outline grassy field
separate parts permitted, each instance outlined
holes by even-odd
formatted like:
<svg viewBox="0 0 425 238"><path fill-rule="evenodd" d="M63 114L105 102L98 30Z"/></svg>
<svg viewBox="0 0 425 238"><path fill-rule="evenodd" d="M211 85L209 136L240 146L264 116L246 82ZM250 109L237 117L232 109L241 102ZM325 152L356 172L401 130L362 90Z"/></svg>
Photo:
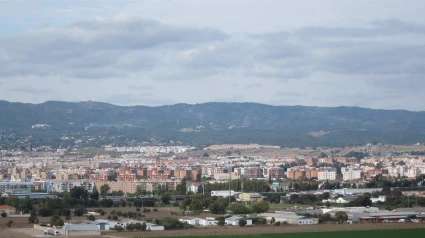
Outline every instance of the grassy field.
<svg viewBox="0 0 425 238"><path fill-rule="evenodd" d="M345 237L343 238L374 237L396 238L403 237L423 237L425 234L425 229L404 229L402 230L380 230L358 231L346 231L332 232L298 233L272 234L256 235L258 234L250 235L246 235L240 236L236 235L228 236L203 236L206 238L213 238L217 237L222 238L238 237L273 238L279 238L283 237L298 238L338 238ZM184 238L185 236L180 237L174 237L177 238Z"/></svg>

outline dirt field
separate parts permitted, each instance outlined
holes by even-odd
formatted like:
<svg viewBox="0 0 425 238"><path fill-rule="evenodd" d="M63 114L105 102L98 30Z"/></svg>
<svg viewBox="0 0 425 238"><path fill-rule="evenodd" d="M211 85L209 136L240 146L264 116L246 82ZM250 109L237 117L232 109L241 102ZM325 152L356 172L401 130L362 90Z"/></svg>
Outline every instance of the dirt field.
<svg viewBox="0 0 425 238"><path fill-rule="evenodd" d="M285 233L314 232L352 231L361 230L373 230L404 229L425 228L425 223L393 223L391 224L372 224L342 225L335 224L307 226L267 226L245 227L244 228L238 227L228 227L224 228L220 227L198 228L186 230L160 231L156 232L102 232L102 237L161 237L184 236L190 236L194 237L199 236L209 236L232 235L262 234ZM25 228L13 228L9 229L0 229L0 238L7 238L11 237L16 238L26 238L33 237L28 234L39 236L40 238L40 232L33 229Z"/></svg>
<svg viewBox="0 0 425 238"><path fill-rule="evenodd" d="M242 156L292 156L296 155L313 156L318 156L322 152L330 155L332 150L337 150L341 151L335 156L343 156L351 151L355 151L360 152L361 150L365 150L368 148L365 146L359 146L355 147L346 147L326 148L318 147L314 150L308 146L304 149L294 148L270 149L266 148L258 150L240 150ZM421 145L420 146L414 145L382 145L380 146L376 145L371 148L375 154L379 152L384 153L397 151L398 152L423 151L425 151L425 146ZM194 157L196 155L201 156L205 152L209 153L211 157L211 155L224 155L227 150L215 150L217 151L195 151L191 153ZM236 150L230 150L235 153L232 155L237 155Z"/></svg>
<svg viewBox="0 0 425 238"><path fill-rule="evenodd" d="M30 238L31 236L16 232L10 229L1 229L0 227L0 238Z"/></svg>
<svg viewBox="0 0 425 238"><path fill-rule="evenodd" d="M28 222L28 218L22 217L16 218L5 217L7 218L0 218L0 229L5 229L8 221L11 220L13 221L12 227L10 228L29 228L33 227L33 224L31 224ZM45 218L39 217L38 216L39 222L43 223L47 223L50 222L50 218L48 217Z"/></svg>
<svg viewBox="0 0 425 238"><path fill-rule="evenodd" d="M398 224L368 224L346 225L333 224L327 225L301 226L271 226L249 227L230 227L224 228L220 227L212 228L200 228L185 230L168 231L146 232L123 232L117 233L105 232L104 235L109 235L117 237L157 237L180 236L204 236L235 235L258 234L281 233L315 232L349 231L364 230L400 229L425 228L425 224L410 223Z"/></svg>

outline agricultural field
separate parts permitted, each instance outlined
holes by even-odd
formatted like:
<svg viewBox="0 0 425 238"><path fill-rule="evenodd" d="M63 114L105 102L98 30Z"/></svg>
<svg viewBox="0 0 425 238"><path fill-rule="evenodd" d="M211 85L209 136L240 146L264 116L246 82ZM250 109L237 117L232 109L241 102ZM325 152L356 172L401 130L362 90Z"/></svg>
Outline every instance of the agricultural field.
<svg viewBox="0 0 425 238"><path fill-rule="evenodd" d="M404 230L378 230L356 231L324 232L300 233L273 234L256 235L230 236L203 236L206 238L225 238L238 237L273 238L289 237L293 238L339 238L343 237L346 238L369 237L374 237L397 238L405 236L408 237L423 237L425 234L425 229L414 229L408 230L402 229ZM177 238L185 238L184 237L174 237Z"/></svg>
<svg viewBox="0 0 425 238"><path fill-rule="evenodd" d="M330 224L306 226L264 226L242 227L202 227L184 230L172 230L157 232L102 232L103 235L118 237L130 237L134 238L149 237L172 237L181 238L190 236L193 237L211 237L224 238L232 237L275 238L281 237L300 238L333 238L339 237L358 238L359 236L368 237L384 237L389 238L401 237L400 234L412 237L423 237L425 234L425 224L421 223L394 223L390 224L358 224L354 225L344 224Z"/></svg>

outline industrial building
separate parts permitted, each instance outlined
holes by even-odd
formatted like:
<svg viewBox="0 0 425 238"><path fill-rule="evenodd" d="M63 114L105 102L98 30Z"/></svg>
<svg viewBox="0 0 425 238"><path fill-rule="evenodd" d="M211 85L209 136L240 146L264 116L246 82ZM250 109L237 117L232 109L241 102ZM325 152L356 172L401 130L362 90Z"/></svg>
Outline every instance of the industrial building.
<svg viewBox="0 0 425 238"><path fill-rule="evenodd" d="M279 222L283 223L286 222L287 224L296 225L314 225L319 224L319 219L315 218L310 218L303 216L298 215L294 213L262 213L258 216L267 220L268 224L269 222L270 224L274 217L274 222Z"/></svg>
<svg viewBox="0 0 425 238"><path fill-rule="evenodd" d="M101 234L100 230L96 224L92 223L78 223L76 224L67 224L63 226L62 230L63 230L62 234L66 236L77 236L81 237L90 236L100 236Z"/></svg>
<svg viewBox="0 0 425 238"><path fill-rule="evenodd" d="M236 192L233 190L221 190L219 191L211 191L211 196L226 197L230 196L228 195L234 196L240 194L240 192Z"/></svg>

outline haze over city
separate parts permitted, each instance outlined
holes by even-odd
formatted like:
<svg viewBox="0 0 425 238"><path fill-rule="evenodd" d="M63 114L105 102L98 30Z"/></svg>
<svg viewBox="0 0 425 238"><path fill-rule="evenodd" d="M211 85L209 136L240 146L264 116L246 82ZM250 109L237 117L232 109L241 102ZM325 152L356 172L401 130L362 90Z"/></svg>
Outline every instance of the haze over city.
<svg viewBox="0 0 425 238"><path fill-rule="evenodd" d="M99 101L122 105L159 105L181 103L199 103L212 101L231 102L256 102L275 105L354 106L386 109L425 110L424 101L425 47L423 42L425 31L425 1L414 0L408 1L389 0L357 1L330 0L324 1L289 1L273 0L267 1L239 0L191 1L187 0L135 1L0 1L0 100L39 103L50 100L69 101Z"/></svg>

